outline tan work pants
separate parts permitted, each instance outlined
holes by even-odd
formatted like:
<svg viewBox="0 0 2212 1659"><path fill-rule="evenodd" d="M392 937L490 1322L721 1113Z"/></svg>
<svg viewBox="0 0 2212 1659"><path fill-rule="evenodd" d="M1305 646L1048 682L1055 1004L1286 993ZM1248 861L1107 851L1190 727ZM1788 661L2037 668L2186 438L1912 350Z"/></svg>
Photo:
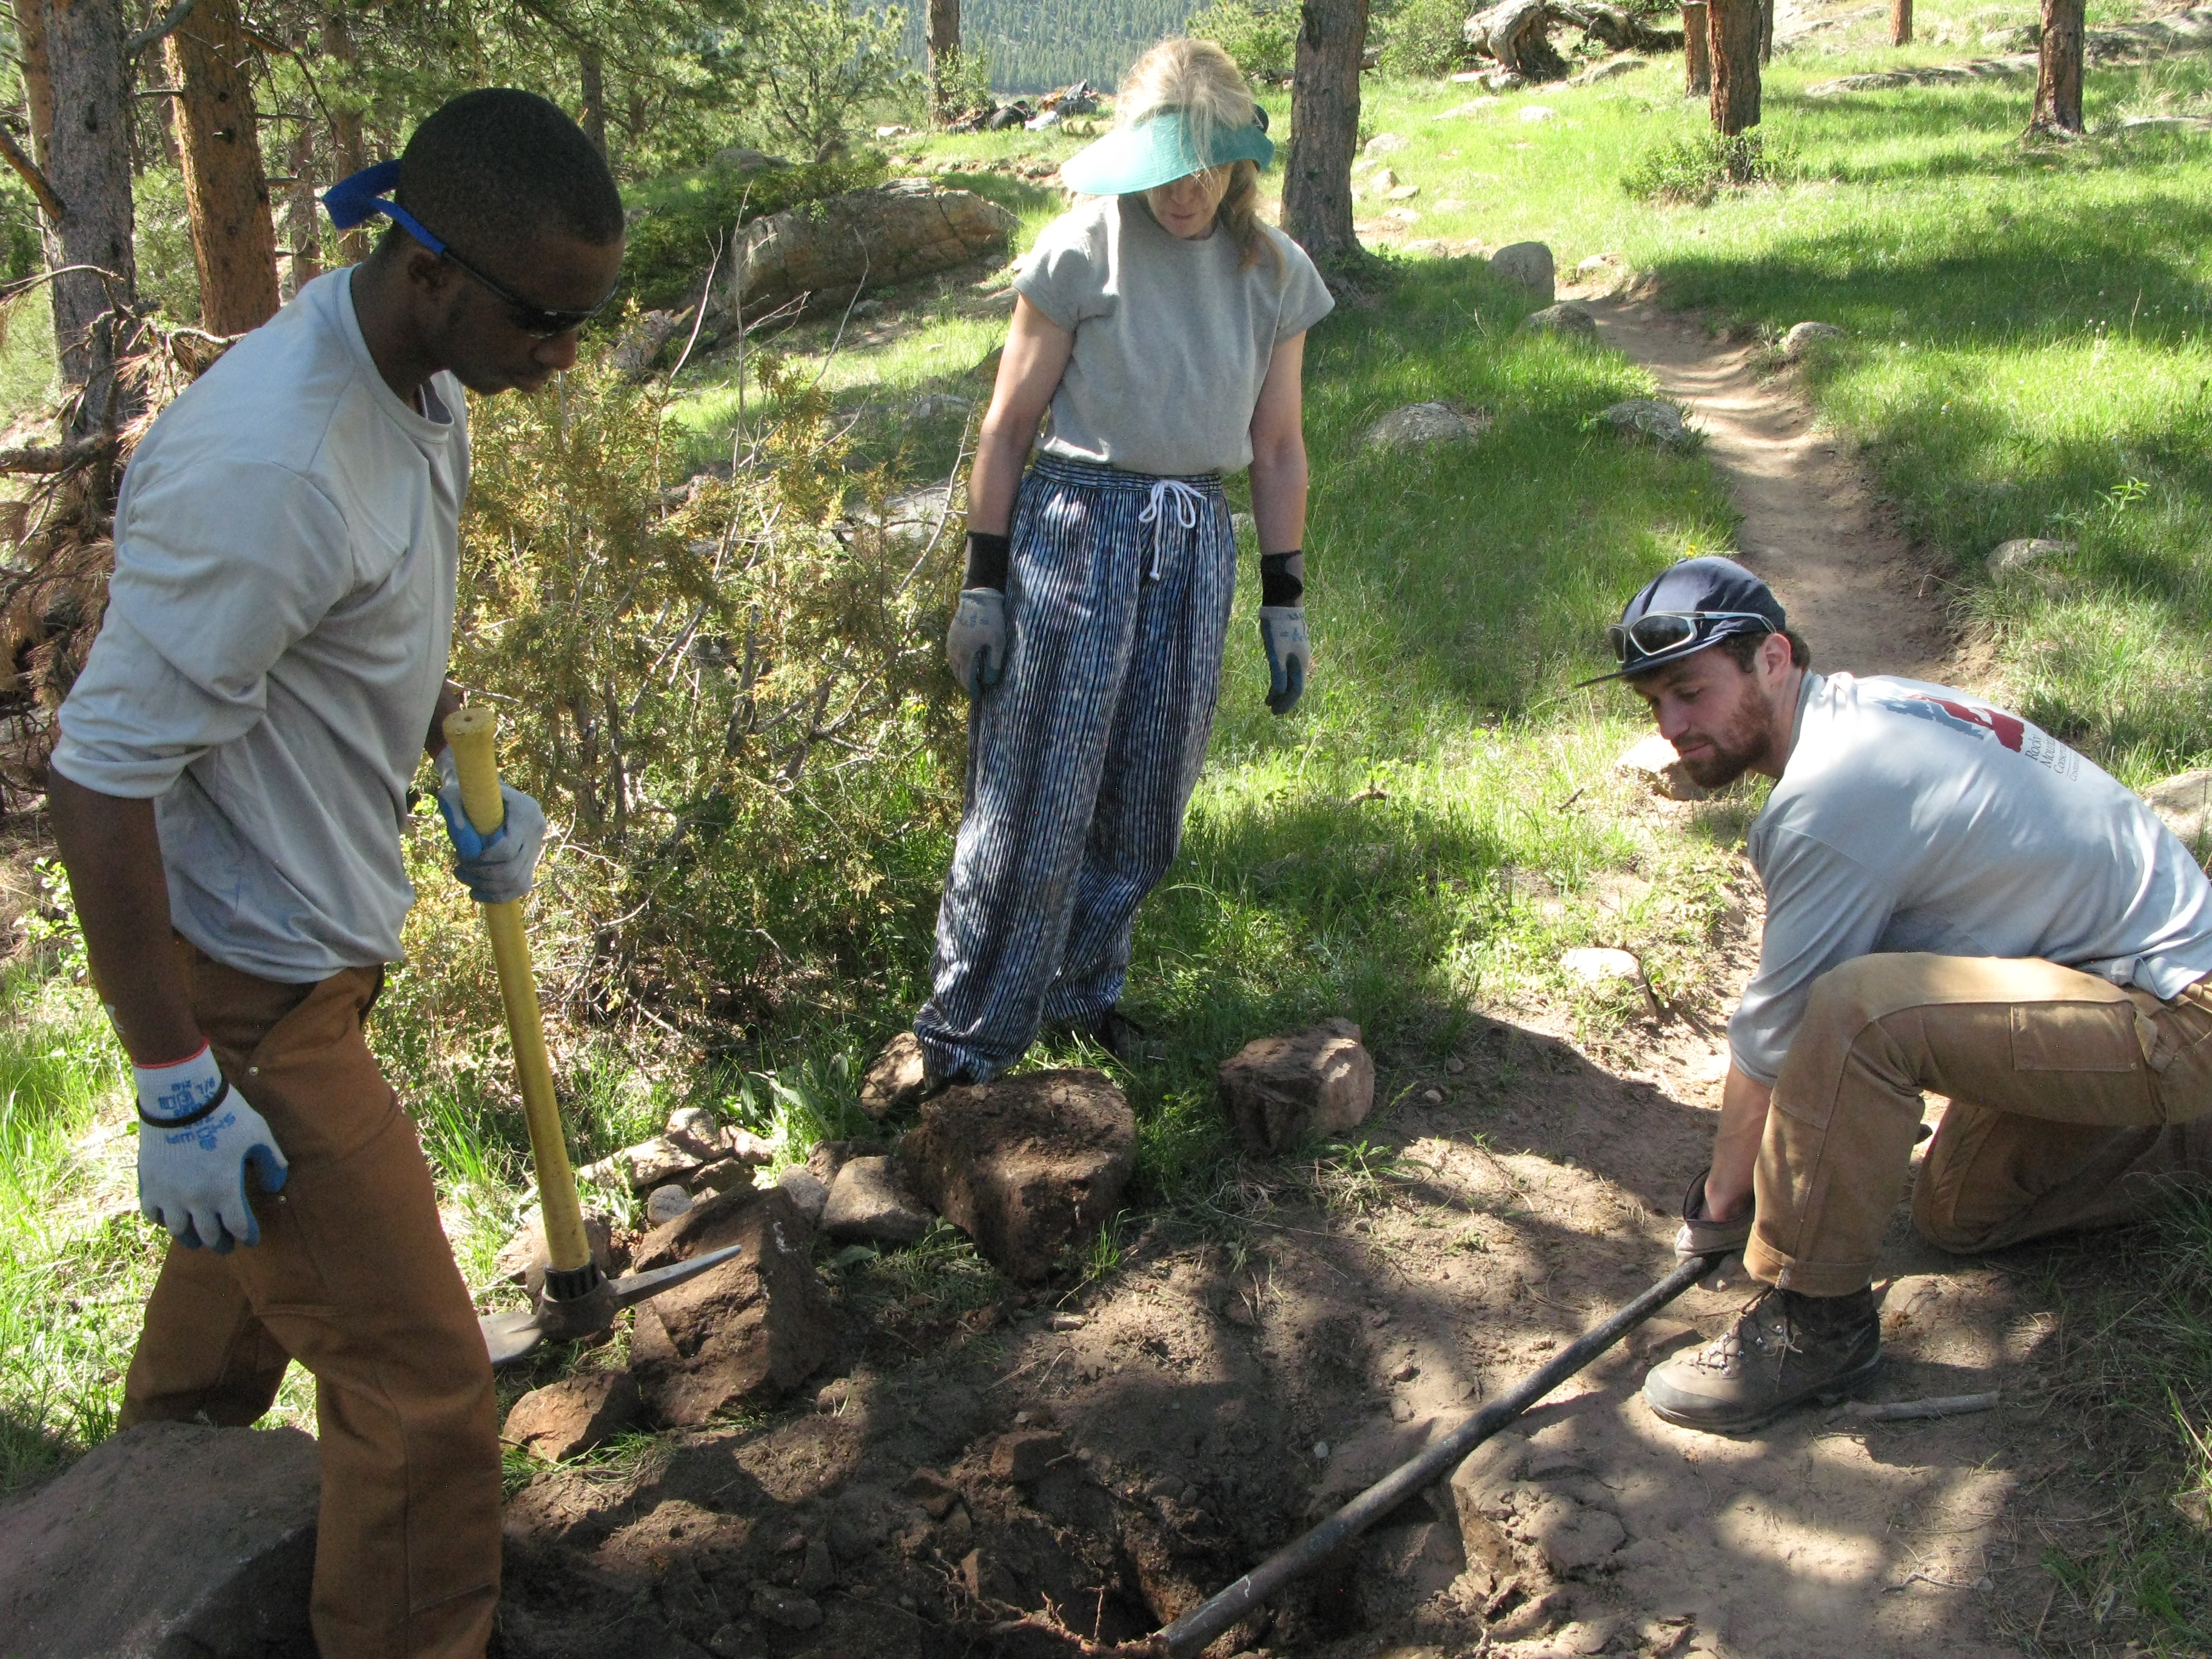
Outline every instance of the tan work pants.
<svg viewBox="0 0 2212 1659"><path fill-rule="evenodd" d="M492 1374L469 1297L442 1232L430 1176L414 1129L367 1047L361 1024L381 986L381 969L349 970L311 987L275 985L220 965L189 947L195 1012L227 1078L265 1118L291 1163L283 1193L254 1196L262 1242L224 1255L172 1245L154 1291L128 1376L122 1422L206 1419L226 1426L253 1423L272 1405L289 1361L296 1358L316 1377L322 1491L312 1605L313 1630L323 1659L483 1659L500 1583L501 1478Z"/></svg>
<svg viewBox="0 0 2212 1659"><path fill-rule="evenodd" d="M1899 953L1857 957L1819 979L1777 1083L1755 1175L1756 1225L1744 1261L1754 1279L1817 1296L1845 1295L1869 1285L1880 1243L1907 1173L1926 1089L1952 1099L1917 1178L1913 1209L1917 1230L1938 1247L1962 1254L1995 1249L2050 1233L2119 1224L2150 1214L2180 1181L2212 1180L2212 996L2203 981L2167 1002L2048 962Z"/></svg>

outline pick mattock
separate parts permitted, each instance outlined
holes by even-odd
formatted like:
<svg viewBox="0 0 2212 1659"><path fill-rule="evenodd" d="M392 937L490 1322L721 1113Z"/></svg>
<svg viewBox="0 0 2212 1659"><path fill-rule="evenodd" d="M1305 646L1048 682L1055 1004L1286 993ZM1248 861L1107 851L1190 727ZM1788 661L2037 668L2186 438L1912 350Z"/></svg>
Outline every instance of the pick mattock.
<svg viewBox="0 0 2212 1659"><path fill-rule="evenodd" d="M479 1322L495 1366L522 1358L547 1339L571 1340L609 1328L618 1310L687 1280L738 1255L742 1246L728 1246L649 1273L606 1279L592 1255L555 1095L520 901L507 901L481 905L493 948L537 1177L548 1261L542 1293L530 1310L482 1316ZM464 810L479 835L494 835L506 821L496 757L497 716L489 709L471 707L448 715L443 729L453 754Z"/></svg>

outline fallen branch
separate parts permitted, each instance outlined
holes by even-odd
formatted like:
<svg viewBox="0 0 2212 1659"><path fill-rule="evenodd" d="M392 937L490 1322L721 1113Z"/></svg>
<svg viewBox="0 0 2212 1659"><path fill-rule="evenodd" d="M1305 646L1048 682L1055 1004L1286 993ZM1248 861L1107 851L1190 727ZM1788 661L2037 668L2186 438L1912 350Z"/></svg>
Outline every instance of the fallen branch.
<svg viewBox="0 0 2212 1659"><path fill-rule="evenodd" d="M1994 1391L1976 1395L1925 1398L1915 1401L1885 1402L1850 1401L1831 1417L1875 1421L1887 1421L1935 1419L1978 1413L1995 1408L2001 1403L2001 1392Z"/></svg>
<svg viewBox="0 0 2212 1659"><path fill-rule="evenodd" d="M105 435L58 447L35 447L0 450L0 473L57 474L94 459L114 448L116 440Z"/></svg>

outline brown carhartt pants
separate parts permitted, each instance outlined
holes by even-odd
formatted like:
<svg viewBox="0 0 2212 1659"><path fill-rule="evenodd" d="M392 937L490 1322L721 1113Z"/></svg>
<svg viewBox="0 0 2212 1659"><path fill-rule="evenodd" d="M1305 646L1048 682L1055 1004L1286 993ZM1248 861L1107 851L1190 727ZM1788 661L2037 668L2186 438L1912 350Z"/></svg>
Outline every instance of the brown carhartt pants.
<svg viewBox="0 0 2212 1659"><path fill-rule="evenodd" d="M1951 1097L1917 1179L1912 1212L1922 1236L1951 1252L1982 1252L2054 1232L2114 1225L2150 1215L2179 1182L2212 1180L2212 980L2189 988L2169 1002L2045 961L1898 953L1857 957L1817 980L1778 1080L1756 1168L1754 1231L1744 1260L1753 1278L1815 1296L1846 1295L1869 1285L1881 1239L1904 1182L1923 1111L1923 1089Z"/></svg>
<svg viewBox="0 0 2212 1659"><path fill-rule="evenodd" d="M290 1163L283 1194L254 1195L262 1242L224 1255L171 1246L127 1377L122 1422L205 1419L226 1426L253 1423L271 1406L289 1360L296 1358L316 1377L322 1490L312 1605L313 1630L323 1659L483 1659L495 1607L500 1573L501 1479L492 1375L472 1306L441 1230L431 1179L414 1129L367 1047L361 1024L381 986L381 969L350 969L310 987L276 985L220 965L189 947L195 1013L227 1078L267 1120Z"/></svg>

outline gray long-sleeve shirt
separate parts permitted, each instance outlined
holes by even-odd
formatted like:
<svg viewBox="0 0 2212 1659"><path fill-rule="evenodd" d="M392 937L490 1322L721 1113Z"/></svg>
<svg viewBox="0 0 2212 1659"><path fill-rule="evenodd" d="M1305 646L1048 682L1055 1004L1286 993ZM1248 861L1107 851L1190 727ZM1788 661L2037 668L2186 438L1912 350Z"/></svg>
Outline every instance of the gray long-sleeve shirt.
<svg viewBox="0 0 2212 1659"><path fill-rule="evenodd" d="M1729 1027L1737 1067L1765 1085L1776 1079L1815 979L1839 963L1869 953L1919 951L1970 957L2045 959L2168 998L2212 970L2212 884L2181 843L2142 799L2090 763L2030 724L1954 690L1903 678L1806 675L1790 758L1766 806L1749 830L1747 853L1765 887L1768 906L1759 967Z"/></svg>

